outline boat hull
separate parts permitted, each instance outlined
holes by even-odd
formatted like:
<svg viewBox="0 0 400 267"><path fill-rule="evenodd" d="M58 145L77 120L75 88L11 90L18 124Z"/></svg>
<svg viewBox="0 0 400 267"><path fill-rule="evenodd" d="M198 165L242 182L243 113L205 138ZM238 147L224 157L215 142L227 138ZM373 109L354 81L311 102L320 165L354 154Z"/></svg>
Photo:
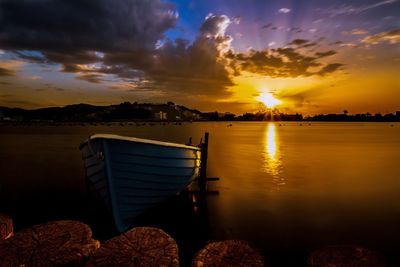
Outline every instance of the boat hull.
<svg viewBox="0 0 400 267"><path fill-rule="evenodd" d="M129 140L108 137L104 135L91 137L81 145L82 156L84 160L87 179L99 194L112 214L117 230L121 232L129 228L132 224L135 218L148 209L155 206L182 191L199 175L201 149L197 147L158 142L143 142L139 139Z"/></svg>

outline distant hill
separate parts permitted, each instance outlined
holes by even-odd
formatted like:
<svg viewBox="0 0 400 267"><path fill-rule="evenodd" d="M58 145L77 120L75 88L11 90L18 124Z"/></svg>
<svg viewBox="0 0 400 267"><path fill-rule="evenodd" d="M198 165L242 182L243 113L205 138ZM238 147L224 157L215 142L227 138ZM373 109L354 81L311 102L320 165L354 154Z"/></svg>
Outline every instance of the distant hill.
<svg viewBox="0 0 400 267"><path fill-rule="evenodd" d="M164 104L159 104L135 103L125 102L117 105L98 106L87 104L79 104L69 105L62 107L52 107L29 110L17 108L0 107L0 120L23 121L44 121L67 122L71 121L84 122L109 121L147 120L196 120L201 119L201 113L200 111L177 105L171 102Z"/></svg>

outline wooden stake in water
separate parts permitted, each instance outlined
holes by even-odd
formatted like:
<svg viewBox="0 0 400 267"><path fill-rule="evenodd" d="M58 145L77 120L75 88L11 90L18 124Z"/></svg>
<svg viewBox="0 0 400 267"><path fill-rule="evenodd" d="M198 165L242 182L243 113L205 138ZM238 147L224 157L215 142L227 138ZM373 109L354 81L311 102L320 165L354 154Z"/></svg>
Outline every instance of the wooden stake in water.
<svg viewBox="0 0 400 267"><path fill-rule="evenodd" d="M208 150L208 146L209 134L210 133L206 132L204 138L204 143L202 143L201 148L201 156L200 175L198 181L198 183L200 191L204 191L206 190L207 174L207 166Z"/></svg>

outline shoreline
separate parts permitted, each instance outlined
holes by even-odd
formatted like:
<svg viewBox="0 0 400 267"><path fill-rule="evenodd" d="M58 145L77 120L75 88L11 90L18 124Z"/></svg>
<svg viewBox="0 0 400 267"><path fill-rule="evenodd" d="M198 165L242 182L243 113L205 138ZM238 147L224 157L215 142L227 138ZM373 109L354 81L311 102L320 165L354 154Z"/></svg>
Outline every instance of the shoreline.
<svg viewBox="0 0 400 267"><path fill-rule="evenodd" d="M52 221L27 228L14 233L12 231L12 220L8 215L0 214L0 230L8 230L7 235L0 236L0 266L16 265L33 266L61 265L86 266L119 266L133 263L148 266L220 266L284 266L282 262L272 262L267 255L262 255L259 250L243 240L208 240L190 256L190 261L185 261L177 242L166 232L159 228L149 227L134 227L121 234L118 234L107 240L100 241L96 240L89 225L78 221L67 220L57 221ZM391 266L387 258L378 251L372 250L359 245L331 245L318 247L308 252L304 260L292 262L298 266L321 267L319 266L349 266L380 267ZM42 257L44 253L49 256ZM64 239L67 234L68 239Z"/></svg>

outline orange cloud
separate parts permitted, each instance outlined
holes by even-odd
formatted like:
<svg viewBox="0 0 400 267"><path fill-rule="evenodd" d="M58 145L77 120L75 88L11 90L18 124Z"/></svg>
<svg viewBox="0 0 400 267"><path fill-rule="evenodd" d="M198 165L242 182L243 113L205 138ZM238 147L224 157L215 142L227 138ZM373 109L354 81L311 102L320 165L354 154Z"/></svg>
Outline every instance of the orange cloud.
<svg viewBox="0 0 400 267"><path fill-rule="evenodd" d="M395 29L393 30L376 34L368 36L362 39L361 43L372 44L377 44L385 42L387 42L391 44L396 44L400 42L400 29Z"/></svg>

